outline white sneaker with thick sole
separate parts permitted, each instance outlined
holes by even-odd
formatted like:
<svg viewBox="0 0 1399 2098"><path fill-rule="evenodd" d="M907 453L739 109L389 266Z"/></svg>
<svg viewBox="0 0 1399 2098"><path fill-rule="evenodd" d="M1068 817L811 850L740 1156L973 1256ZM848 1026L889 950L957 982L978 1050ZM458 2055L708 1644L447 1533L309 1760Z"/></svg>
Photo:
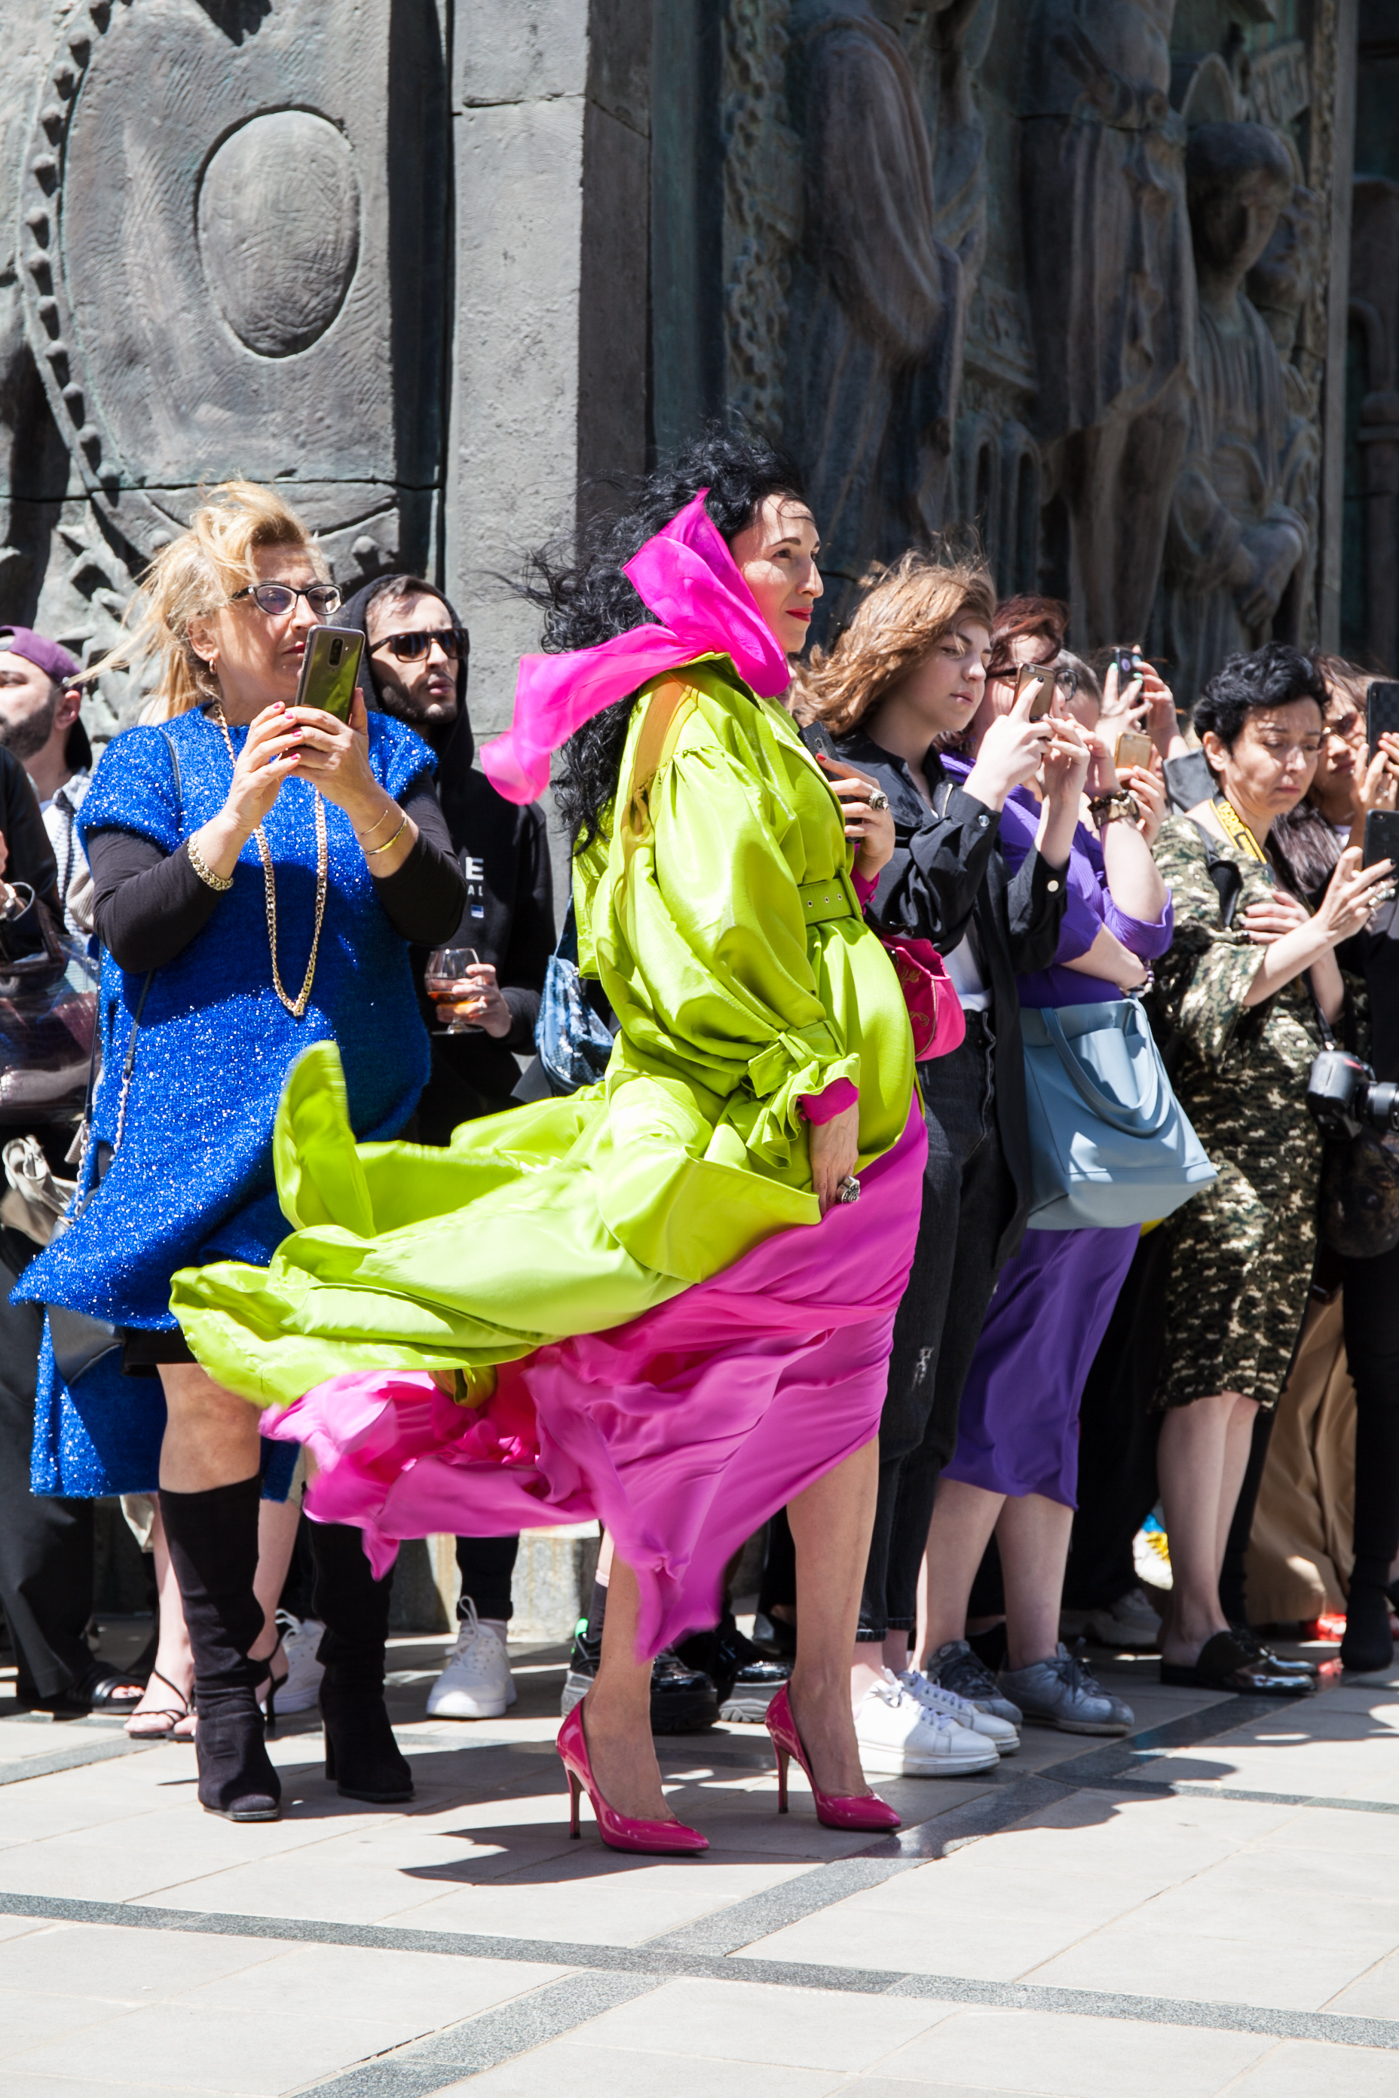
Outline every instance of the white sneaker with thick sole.
<svg viewBox="0 0 1399 2098"><path fill-rule="evenodd" d="M953 1776L974 1774L996 1768L1000 1759L994 1743L942 1713L926 1707L886 1668L881 1679L869 1689L855 1715L855 1729L863 1766L868 1774L907 1776Z"/></svg>
<svg viewBox="0 0 1399 2098"><path fill-rule="evenodd" d="M286 1679L277 1687L275 1701L278 1714L291 1714L314 1709L318 1703L320 1684L325 1671L317 1659L317 1651L325 1629L321 1622L313 1619L298 1620L291 1613L278 1610L277 1624L289 1669Z"/></svg>
<svg viewBox="0 0 1399 2098"><path fill-rule="evenodd" d="M517 1694L509 1666L507 1647L496 1631L479 1620L473 1604L467 1601L453 1652L427 1697L427 1716L454 1719L480 1719L500 1717L515 1702Z"/></svg>
<svg viewBox="0 0 1399 2098"><path fill-rule="evenodd" d="M1007 1721L981 1710L969 1700L930 1681L919 1671L910 1669L901 1673L898 1680L926 1711L937 1713L992 1743L1000 1756L1011 1755L1019 1749L1020 1739L1017 1729Z"/></svg>

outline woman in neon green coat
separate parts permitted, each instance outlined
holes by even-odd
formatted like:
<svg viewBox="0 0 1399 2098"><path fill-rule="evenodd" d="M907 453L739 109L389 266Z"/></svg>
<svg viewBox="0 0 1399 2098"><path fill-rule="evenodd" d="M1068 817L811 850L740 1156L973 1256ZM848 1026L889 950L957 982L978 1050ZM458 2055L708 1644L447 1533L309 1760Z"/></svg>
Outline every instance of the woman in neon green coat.
<svg viewBox="0 0 1399 2098"><path fill-rule="evenodd" d="M799 1652L790 1692L817 1784L834 1795L863 1796L847 1686L890 1329L911 1256L920 1196L922 1118L910 1118L913 1047L897 978L859 903L893 844L887 816L848 767L825 779L776 699L820 593L814 525L783 464L751 441L724 438L650 488L651 513L672 521L643 544L634 519L625 579L614 555L578 575L551 633L599 645L524 662L513 731L484 754L494 783L519 800L538 794L550 749L569 740L560 799L576 830L575 893L583 971L600 979L621 1025L604 1086L460 1128L447 1152L352 1142L333 1048L310 1049L288 1083L276 1139L279 1193L295 1229L267 1271L225 1263L177 1276L172 1302L195 1352L219 1381L265 1407L297 1403L266 1431L309 1442L322 1468L310 1505L323 1519L356 1521L379 1564L399 1537L442 1530L479 1534L600 1516L616 1543L601 1671L584 1707L600 1792L621 1814L668 1821L650 1741L645 1657L692 1626L715 1621L724 1561L775 1507L789 1503L799 1556Z"/></svg>

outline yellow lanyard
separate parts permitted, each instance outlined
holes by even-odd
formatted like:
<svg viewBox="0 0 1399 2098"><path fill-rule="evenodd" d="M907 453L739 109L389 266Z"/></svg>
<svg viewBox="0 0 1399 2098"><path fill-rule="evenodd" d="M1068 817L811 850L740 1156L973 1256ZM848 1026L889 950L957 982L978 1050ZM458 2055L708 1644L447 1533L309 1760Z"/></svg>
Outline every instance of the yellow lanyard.
<svg viewBox="0 0 1399 2098"><path fill-rule="evenodd" d="M1212 802L1213 811L1221 826L1236 849L1257 862L1267 865L1266 856L1252 832L1222 795L1217 795Z"/></svg>

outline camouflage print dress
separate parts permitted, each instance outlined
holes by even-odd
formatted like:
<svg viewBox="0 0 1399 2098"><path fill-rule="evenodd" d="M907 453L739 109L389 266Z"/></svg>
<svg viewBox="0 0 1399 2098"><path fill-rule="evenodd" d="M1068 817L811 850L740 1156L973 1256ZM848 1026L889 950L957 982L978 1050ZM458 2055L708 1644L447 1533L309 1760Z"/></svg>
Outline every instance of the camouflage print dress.
<svg viewBox="0 0 1399 2098"><path fill-rule="evenodd" d="M1165 1365L1154 1399L1159 1409L1183 1405L1208 1395L1234 1390L1270 1409L1281 1394L1305 1311L1315 1249L1321 1141L1305 1103L1306 1075L1323 1041L1305 973L1261 1005L1246 1009L1243 1001L1261 959L1258 946L1225 925L1202 834L1186 817L1172 816L1159 832L1154 857L1174 897L1175 933L1172 948L1156 968L1158 1006L1177 1026L1183 1050L1173 1078L1177 1094L1219 1176L1161 1227L1172 1239ZM1220 841L1208 849L1239 866L1243 879L1232 918L1238 928L1249 904L1266 899L1273 885L1267 867Z"/></svg>

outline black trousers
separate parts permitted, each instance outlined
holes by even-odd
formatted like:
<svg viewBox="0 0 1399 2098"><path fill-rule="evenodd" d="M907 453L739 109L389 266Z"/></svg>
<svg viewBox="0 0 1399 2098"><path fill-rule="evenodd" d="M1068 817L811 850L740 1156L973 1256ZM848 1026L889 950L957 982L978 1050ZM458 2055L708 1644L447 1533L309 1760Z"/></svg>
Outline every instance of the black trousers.
<svg viewBox="0 0 1399 2098"><path fill-rule="evenodd" d="M83 1636L92 1609L94 1574L93 1504L89 1501L35 1496L30 1487L38 1359L43 1325L42 1309L34 1304L10 1305L9 1293L39 1249L31 1239L9 1227L0 1227L0 1598L17 1655L20 1692L48 1697L81 1683L93 1670L93 1657Z"/></svg>
<svg viewBox="0 0 1399 2098"><path fill-rule="evenodd" d="M1344 1327L1349 1370L1356 1389L1355 1579L1375 1585L1388 1585L1390 1565L1399 1550L1399 1253L1399 1248L1370 1260L1344 1260Z"/></svg>
<svg viewBox="0 0 1399 2098"><path fill-rule="evenodd" d="M456 1556L461 1578L458 1618L465 1618L465 1603L472 1602L479 1618L508 1622L513 1615L512 1576L519 1545L518 1535L477 1538L457 1537Z"/></svg>
<svg viewBox="0 0 1399 2098"><path fill-rule="evenodd" d="M960 1399L995 1284L997 1246L1013 1211L1016 1191L1001 1149L994 1112L992 1031L987 1015L969 1013L965 1043L929 1067L924 1094L929 1148L918 1237L910 1279L895 1322L886 1399L880 1421L878 1499L856 1637L861 1641L881 1641L892 1632L915 1628L918 1582L939 1476L956 1448Z"/></svg>
<svg viewBox="0 0 1399 2098"><path fill-rule="evenodd" d="M1086 1383L1081 1404L1078 1491L1064 1591L1064 1608L1074 1610L1108 1608L1138 1584L1132 1549L1133 1538L1157 1500L1156 1449L1161 1415L1151 1407L1164 1350L1166 1290L1170 1263L1170 1236L1157 1229L1141 1239Z"/></svg>

